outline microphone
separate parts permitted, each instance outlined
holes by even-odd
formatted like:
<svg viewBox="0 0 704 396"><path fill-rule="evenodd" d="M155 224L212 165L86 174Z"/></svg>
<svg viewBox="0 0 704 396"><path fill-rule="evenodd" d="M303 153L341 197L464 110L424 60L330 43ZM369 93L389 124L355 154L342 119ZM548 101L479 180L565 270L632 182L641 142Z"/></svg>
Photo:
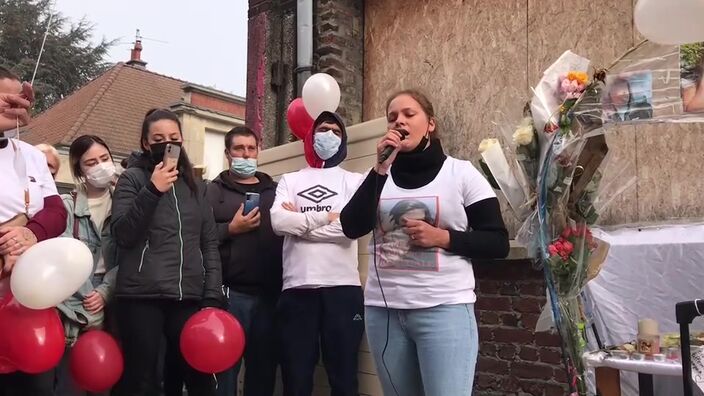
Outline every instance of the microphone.
<svg viewBox="0 0 704 396"><path fill-rule="evenodd" d="M381 164L387 160L391 155L395 149L395 148L391 146L387 146L382 152L379 158L378 163L379 164ZM403 129L398 128L400 129L396 129L397 131L401 133L401 141L405 140L405 139L409 134L409 132Z"/></svg>

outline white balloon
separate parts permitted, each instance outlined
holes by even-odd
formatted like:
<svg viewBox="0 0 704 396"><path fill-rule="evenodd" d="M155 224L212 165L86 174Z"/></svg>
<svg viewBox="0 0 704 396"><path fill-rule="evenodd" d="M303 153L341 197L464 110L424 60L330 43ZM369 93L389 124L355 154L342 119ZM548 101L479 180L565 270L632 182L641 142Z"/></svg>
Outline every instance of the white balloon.
<svg viewBox="0 0 704 396"><path fill-rule="evenodd" d="M642 35L652 42L670 45L679 45L704 41L704 4L704 0L639 0L636 4L634 12L635 25Z"/></svg>
<svg viewBox="0 0 704 396"><path fill-rule="evenodd" d="M82 241L72 238L54 238L37 243L20 256L12 271L10 285L15 299L24 306L31 309L44 309L56 306L76 292L92 273L93 269L93 256L88 247Z"/></svg>
<svg viewBox="0 0 704 396"><path fill-rule="evenodd" d="M315 119L324 111L336 112L339 105L341 96L339 86L336 80L331 76L325 73L317 73L308 78L305 83L302 92L302 97L304 106L311 117Z"/></svg>

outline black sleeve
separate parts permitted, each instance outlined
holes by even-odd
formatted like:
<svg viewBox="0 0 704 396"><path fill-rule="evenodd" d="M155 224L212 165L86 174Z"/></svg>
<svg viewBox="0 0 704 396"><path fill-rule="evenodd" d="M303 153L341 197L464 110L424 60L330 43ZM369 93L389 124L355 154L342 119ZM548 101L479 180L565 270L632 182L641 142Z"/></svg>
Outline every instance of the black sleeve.
<svg viewBox="0 0 704 396"><path fill-rule="evenodd" d="M203 299L201 303L202 307L221 307L224 301L224 297L222 293L221 260L218 248L218 238L212 208L205 194L200 197L199 202L201 213L201 236L200 247L203 255L204 275L204 284ZM204 191L206 186L201 186Z"/></svg>
<svg viewBox="0 0 704 396"><path fill-rule="evenodd" d="M220 198L222 194L219 186L215 183L211 183L207 185L206 196L212 208L214 208L220 204ZM216 218L216 232L219 244L223 244L229 241L230 237L229 228L230 221L222 222L217 222Z"/></svg>
<svg viewBox="0 0 704 396"><path fill-rule="evenodd" d="M507 257L510 247L508 233L502 218L498 198L489 198L475 203L465 208L469 222L467 232L450 230L450 243L449 252L470 258L499 259Z"/></svg>
<svg viewBox="0 0 704 396"><path fill-rule="evenodd" d="M357 190L351 199L343 209L340 215L340 219L343 231L346 237L350 239L357 239L371 232L375 225L376 217L376 213L381 193L388 176L386 175L379 175L373 168Z"/></svg>

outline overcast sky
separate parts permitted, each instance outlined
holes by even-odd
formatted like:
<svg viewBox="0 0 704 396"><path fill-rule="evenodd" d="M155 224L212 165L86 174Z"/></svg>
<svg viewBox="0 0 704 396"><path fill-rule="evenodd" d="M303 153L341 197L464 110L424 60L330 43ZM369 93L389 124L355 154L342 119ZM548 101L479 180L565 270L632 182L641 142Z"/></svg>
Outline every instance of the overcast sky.
<svg viewBox="0 0 704 396"><path fill-rule="evenodd" d="M75 22L84 17L95 24L94 40L98 42L103 37L120 41L109 51L108 62L128 61L136 29L140 29L143 40L142 58L147 64L149 70L199 84L212 87L242 96L246 94L247 0L206 0L188 1L144 0L55 0L54 9Z"/></svg>

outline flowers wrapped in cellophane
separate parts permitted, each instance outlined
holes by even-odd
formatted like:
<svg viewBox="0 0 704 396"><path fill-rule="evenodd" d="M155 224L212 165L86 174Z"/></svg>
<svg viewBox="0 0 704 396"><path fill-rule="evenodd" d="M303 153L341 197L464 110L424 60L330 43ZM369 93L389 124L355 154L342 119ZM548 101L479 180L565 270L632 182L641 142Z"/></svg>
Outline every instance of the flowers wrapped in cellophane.
<svg viewBox="0 0 704 396"><path fill-rule="evenodd" d="M482 140L479 147L479 151L481 156L479 163L482 170L485 174L492 187L499 190L503 194L517 218L523 221L529 214L531 209L527 202L529 198L529 192L528 183L517 162L511 155L507 156L502 145L498 139L491 138Z"/></svg>
<svg viewBox="0 0 704 396"><path fill-rule="evenodd" d="M564 363L569 375L570 392L576 395L587 395L585 369L582 358L586 341L586 330L589 320L585 315L581 297L585 285L598 274L608 254L609 244L592 236L591 228L609 213L608 207L616 198L634 185L637 172L629 160L610 155L607 135L615 125L661 122L704 122L704 42L680 47L643 42L625 53L607 69L589 71L589 60L567 50L544 73L524 111L522 119L501 119L497 124L500 138L484 142L482 147L483 169L489 176L497 176L495 186L503 192L517 216L523 223L515 237L542 266L545 275L553 326L557 329L563 341Z"/></svg>

